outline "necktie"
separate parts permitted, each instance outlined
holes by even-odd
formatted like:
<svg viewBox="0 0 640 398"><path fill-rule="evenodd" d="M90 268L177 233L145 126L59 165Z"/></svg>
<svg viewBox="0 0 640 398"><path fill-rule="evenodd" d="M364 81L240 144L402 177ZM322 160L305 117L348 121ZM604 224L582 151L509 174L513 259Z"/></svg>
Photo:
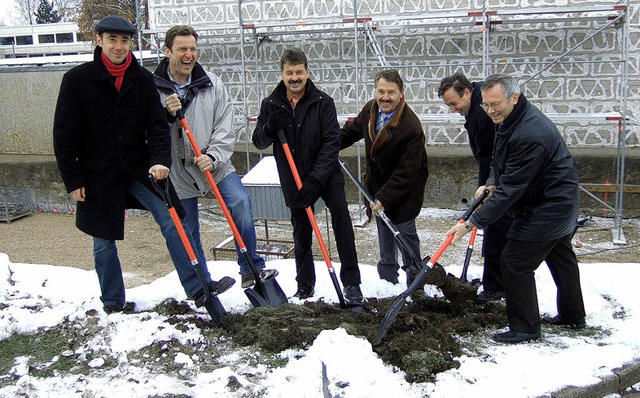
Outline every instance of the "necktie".
<svg viewBox="0 0 640 398"><path fill-rule="evenodd" d="M380 113L380 117L378 119L376 126L376 134L383 128L387 121L388 115L384 113Z"/></svg>

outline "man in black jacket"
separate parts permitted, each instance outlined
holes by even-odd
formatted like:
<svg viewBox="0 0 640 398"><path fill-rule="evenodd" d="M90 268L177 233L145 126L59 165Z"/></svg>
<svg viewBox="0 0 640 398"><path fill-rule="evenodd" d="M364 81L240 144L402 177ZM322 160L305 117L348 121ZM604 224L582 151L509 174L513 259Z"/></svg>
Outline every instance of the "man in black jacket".
<svg viewBox="0 0 640 398"><path fill-rule="evenodd" d="M188 297L194 300L198 308L204 304L203 288L164 202L154 190L148 178L150 174L157 180L168 180L171 163L171 148L168 125L151 73L139 65L130 49L132 37L138 32L131 23L118 16L107 16L96 24L96 48L93 61L73 68L64 75L56 107L53 132L55 154L60 173L67 190L77 202L76 226L93 237L95 266L100 285L104 310L108 313L123 311L125 303L125 287L115 241L124 239L125 209L135 207L150 210L160 226L181 282ZM235 281L227 276L218 282L211 281L204 258L198 258L213 293L222 293L231 287ZM183 216L184 212L171 185L170 192L177 211ZM190 229L185 225L185 230L192 245L193 241Z"/></svg>
<svg viewBox="0 0 640 398"><path fill-rule="evenodd" d="M364 185L369 193L375 198L375 202L370 204L370 212L384 211L409 244L408 250L412 252L416 260L420 261L420 242L416 229L415 220L423 205L425 188L428 175L427 155L425 147L425 138L421 122L405 101L403 81L397 70L382 70L375 76L374 99L365 104L358 116L353 121L347 121L342 129L342 148L350 146L364 138L366 157L366 169ZM393 283L399 283L398 249L393 232L376 216L380 253L380 258L377 267L380 278ZM402 251L407 284L410 283L411 254Z"/></svg>
<svg viewBox="0 0 640 398"><path fill-rule="evenodd" d="M446 235L454 234L453 243L474 227L484 228L497 220L506 212L512 212L514 219L502 257L502 266L509 330L493 335L497 342L516 343L540 338L540 319L534 273L538 266L545 260L557 287L557 316L542 318L543 322L577 329L585 327L585 312L581 289L578 264L571 242L577 219L579 207L578 179L571 154L555 125L523 96L516 80L506 75L497 74L487 78L482 87L482 106L497 126L493 165L487 185L493 195L463 224L456 224Z"/></svg>
<svg viewBox="0 0 640 398"><path fill-rule="evenodd" d="M318 89L309 78L310 72L305 54L300 49L286 49L280 61L281 80L271 95L263 100L252 139L256 147L262 150L272 145L285 202L291 211L298 288L294 297L305 299L313 296L316 279L311 247L312 241L312 227L306 213L305 208L313 205L321 196L330 211L337 248L341 263L340 277L344 286L344 295L347 302L357 305L364 300L359 286L361 282L355 245L355 237L347 205L343 176L337 159L340 148L340 129L333 99ZM298 190L278 136L279 129L284 132L302 181L302 188Z"/></svg>
<svg viewBox="0 0 640 398"><path fill-rule="evenodd" d="M465 117L464 127L467 131L469 144L472 152L479 165L477 183L478 187L485 185L489 175L491 165L495 133L495 125L489 116L481 107L482 100L481 93L482 82L471 83L461 71L442 79L437 93L452 112L456 112ZM507 234L514 219L508 214L506 214L485 229L482 242L482 253L484 257L483 278L482 276L483 290L476 299L480 302L494 301L502 299L504 295L500 257L507 240Z"/></svg>

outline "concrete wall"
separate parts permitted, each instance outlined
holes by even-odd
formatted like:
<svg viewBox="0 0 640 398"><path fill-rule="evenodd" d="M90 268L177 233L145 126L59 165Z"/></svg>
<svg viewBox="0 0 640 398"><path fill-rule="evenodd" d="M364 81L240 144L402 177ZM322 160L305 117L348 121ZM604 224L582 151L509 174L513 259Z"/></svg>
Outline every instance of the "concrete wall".
<svg viewBox="0 0 640 398"><path fill-rule="evenodd" d="M65 190L59 175L53 156L33 155L0 155L0 187L17 188L29 188L32 192L36 211L57 212L73 212L74 204ZM461 198L471 198L475 191L477 166L469 150L463 147L455 148L432 147L428 149L429 165L429 176L424 207L456 208ZM579 175L582 182L596 183L615 182L615 154L610 151L600 151L573 149L573 153ZM627 158L627 172L625 182L629 184L640 184L640 150L633 150ZM626 194L624 198L624 214L637 216L640 210L640 194ZM358 171L358 158L355 150L351 148L341 152L341 156L346 160L352 170ZM246 153L239 149L232 160L241 174L246 173ZM582 195L582 208L588 213L604 207L586 195ZM350 203L358 203L358 192L353 183L345 176L348 199ZM261 155L256 149L249 151L249 162L252 166L258 162ZM609 194L609 205L615 204L615 194ZM600 210L596 215L602 215Z"/></svg>

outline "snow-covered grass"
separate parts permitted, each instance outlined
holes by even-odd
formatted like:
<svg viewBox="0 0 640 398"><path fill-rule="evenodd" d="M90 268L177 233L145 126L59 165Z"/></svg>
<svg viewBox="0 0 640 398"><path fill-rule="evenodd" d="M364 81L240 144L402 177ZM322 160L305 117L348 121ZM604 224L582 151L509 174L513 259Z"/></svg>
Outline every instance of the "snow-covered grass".
<svg viewBox="0 0 640 398"><path fill-rule="evenodd" d="M84 343L73 352L61 352L51 358L50 363L33 368L30 354L15 359L12 369L0 379L0 396L94 397L201 396L238 397L319 397L328 396L355 397L475 397L479 396L510 397L540 396L568 385L588 385L612 374L612 370L638 359L640 351L640 303L636 289L640 274L640 264L580 264L589 329L578 333L550 327L543 328L543 339L539 342L517 345L501 345L490 340L491 330L466 342L465 354L459 358L460 367L438 374L434 383L411 384L405 381L403 373L383 363L365 338L348 335L344 329L325 330L307 350L288 350L277 355L282 366L273 366L273 360L246 349L228 349L232 345L222 339L218 341L219 357L203 357L204 353L172 351L170 347L196 345L206 339L201 328L170 322L169 316L153 309L169 297L179 301L186 299L175 272L153 282L127 291L127 300L136 303L136 313L106 315L101 309L97 279L94 272L59 266L12 263L7 255L0 253L0 339L5 341L18 335L41 334L47 328L74 330ZM390 297L400 293L404 287L378 280L375 267L361 266L364 296ZM541 312L555 315L555 286L544 263L536 274ZM279 269L278 282L289 296L295 291L293 260L270 261L267 266ZM223 304L231 313L243 313L252 307L238 285L220 297ZM318 264L318 279L315 298L335 302L335 293L327 275L321 275L323 264ZM208 262L214 278L237 273L237 265L232 262ZM159 374L153 365L153 354L173 362L175 371ZM66 360L77 369L67 372L56 370L45 376L40 370ZM81 333L90 327L102 332L88 336ZM480 267L471 268L469 277L479 277ZM459 266L450 266L448 271L459 275ZM209 317L203 310L201 319Z"/></svg>

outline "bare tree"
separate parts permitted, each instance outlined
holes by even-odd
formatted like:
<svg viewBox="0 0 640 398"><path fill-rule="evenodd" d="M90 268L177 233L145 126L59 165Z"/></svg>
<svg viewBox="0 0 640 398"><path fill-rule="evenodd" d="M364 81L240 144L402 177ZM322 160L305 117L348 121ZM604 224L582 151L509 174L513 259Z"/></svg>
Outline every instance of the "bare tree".
<svg viewBox="0 0 640 398"><path fill-rule="evenodd" d="M86 39L93 37L95 24L102 18L108 15L118 15L130 21L136 26L136 0L81 0L81 8L80 13L77 19L77 23L80 31ZM141 24L144 28L147 22L147 0L139 0Z"/></svg>
<svg viewBox="0 0 640 398"><path fill-rule="evenodd" d="M35 23L35 13L39 4L40 0L14 0L18 7L18 15L20 20L19 22L25 23L31 25Z"/></svg>
<svg viewBox="0 0 640 398"><path fill-rule="evenodd" d="M53 0L56 9L64 22L73 22L77 21L80 13L80 8L83 0Z"/></svg>

